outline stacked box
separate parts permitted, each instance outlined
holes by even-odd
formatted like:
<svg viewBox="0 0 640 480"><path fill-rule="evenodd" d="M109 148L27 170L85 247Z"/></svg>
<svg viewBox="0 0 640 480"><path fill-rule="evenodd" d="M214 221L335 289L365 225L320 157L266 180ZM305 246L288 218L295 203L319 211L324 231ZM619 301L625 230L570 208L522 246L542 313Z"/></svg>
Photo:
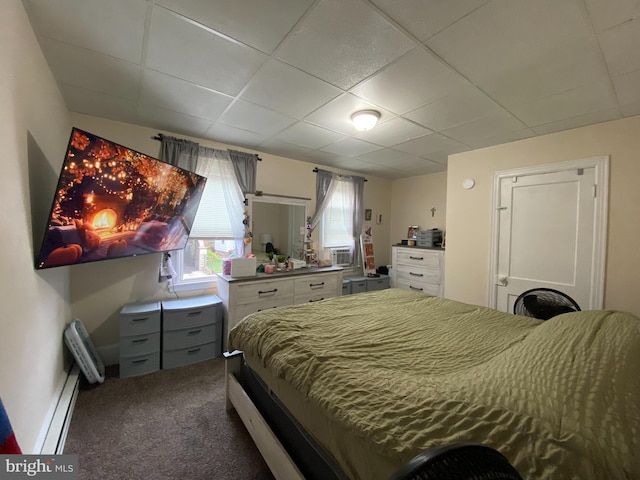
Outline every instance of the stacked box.
<svg viewBox="0 0 640 480"><path fill-rule="evenodd" d="M422 230L417 232L416 237L416 245L420 247L433 247L442 245L442 231L437 229L430 230Z"/></svg>

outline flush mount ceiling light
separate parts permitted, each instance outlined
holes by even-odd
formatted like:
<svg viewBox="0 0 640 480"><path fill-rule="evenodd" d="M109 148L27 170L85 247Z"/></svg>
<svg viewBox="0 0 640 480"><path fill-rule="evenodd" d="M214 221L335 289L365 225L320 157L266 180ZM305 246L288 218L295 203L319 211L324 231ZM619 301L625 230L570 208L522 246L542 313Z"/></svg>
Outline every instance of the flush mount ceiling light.
<svg viewBox="0 0 640 480"><path fill-rule="evenodd" d="M376 124L380 116L380 112L373 110L363 110L354 113L351 117L351 119L356 129L360 131L364 131L372 129Z"/></svg>

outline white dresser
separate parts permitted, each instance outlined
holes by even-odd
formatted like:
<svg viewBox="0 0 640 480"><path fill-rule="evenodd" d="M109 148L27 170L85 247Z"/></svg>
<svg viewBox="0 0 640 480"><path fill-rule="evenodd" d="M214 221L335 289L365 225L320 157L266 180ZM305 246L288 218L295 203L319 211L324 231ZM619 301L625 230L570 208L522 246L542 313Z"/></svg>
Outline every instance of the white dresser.
<svg viewBox="0 0 640 480"><path fill-rule="evenodd" d="M217 295L222 301L224 309L224 329L225 349L228 332L241 320L247 315L263 310L283 306L313 302L342 295L342 268L336 267L321 268L300 269L287 272L268 274L260 273L253 277L234 278L228 275L218 274L218 288Z"/></svg>
<svg viewBox="0 0 640 480"><path fill-rule="evenodd" d="M392 246L392 285L399 288L420 292L431 295L438 296L443 296L444 278L444 250L437 248Z"/></svg>

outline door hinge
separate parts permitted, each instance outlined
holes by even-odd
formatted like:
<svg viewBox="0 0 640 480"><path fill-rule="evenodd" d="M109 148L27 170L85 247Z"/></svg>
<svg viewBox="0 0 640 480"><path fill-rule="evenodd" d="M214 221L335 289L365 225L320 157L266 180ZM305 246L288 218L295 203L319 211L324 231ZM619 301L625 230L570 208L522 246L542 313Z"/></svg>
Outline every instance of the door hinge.
<svg viewBox="0 0 640 480"><path fill-rule="evenodd" d="M500 211L501 210L506 210L509 208L505 206L502 206L500 207L495 208Z"/></svg>

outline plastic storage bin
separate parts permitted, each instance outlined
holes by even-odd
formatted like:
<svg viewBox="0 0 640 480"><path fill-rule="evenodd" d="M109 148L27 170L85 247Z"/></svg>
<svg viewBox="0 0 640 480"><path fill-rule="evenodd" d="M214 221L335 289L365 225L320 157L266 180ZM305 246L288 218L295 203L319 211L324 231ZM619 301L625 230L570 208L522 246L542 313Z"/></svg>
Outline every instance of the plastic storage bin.
<svg viewBox="0 0 640 480"><path fill-rule="evenodd" d="M380 274L380 277L367 277L367 291L375 291L390 288L390 279L388 275Z"/></svg>
<svg viewBox="0 0 640 480"><path fill-rule="evenodd" d="M362 293L367 291L367 277L361 276L356 276L352 277L348 277L351 282L351 293L353 294Z"/></svg>
<svg viewBox="0 0 640 480"><path fill-rule="evenodd" d="M352 293L352 289L351 280L345 277L342 281L342 295L348 295Z"/></svg>

